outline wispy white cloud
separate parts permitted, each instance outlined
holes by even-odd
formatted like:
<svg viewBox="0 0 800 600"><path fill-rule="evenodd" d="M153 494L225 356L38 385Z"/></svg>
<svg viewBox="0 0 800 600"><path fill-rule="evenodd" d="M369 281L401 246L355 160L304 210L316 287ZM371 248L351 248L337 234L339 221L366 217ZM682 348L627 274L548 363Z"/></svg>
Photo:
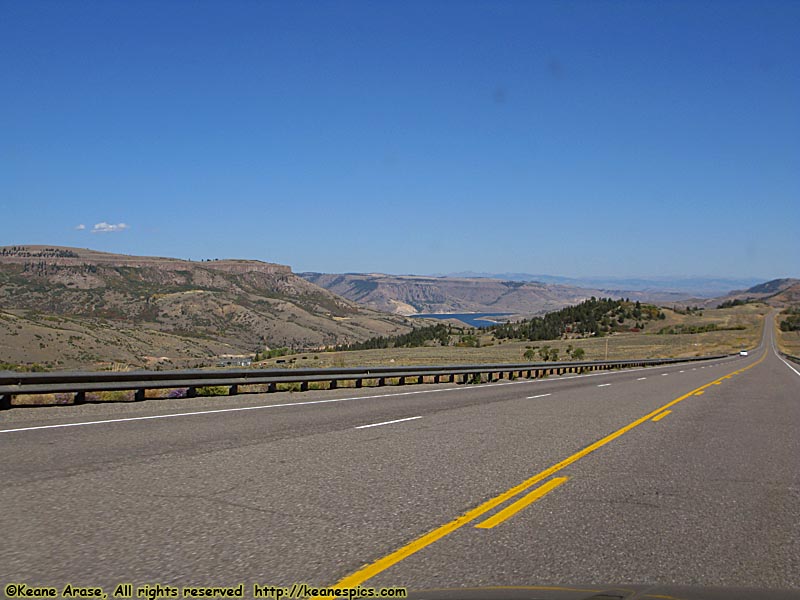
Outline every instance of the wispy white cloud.
<svg viewBox="0 0 800 600"><path fill-rule="evenodd" d="M117 232L125 230L130 227L124 223L112 224L105 222L96 223L91 231L93 233L102 233Z"/></svg>
<svg viewBox="0 0 800 600"><path fill-rule="evenodd" d="M85 230L86 228L85 224L78 224L75 228L75 230Z"/></svg>

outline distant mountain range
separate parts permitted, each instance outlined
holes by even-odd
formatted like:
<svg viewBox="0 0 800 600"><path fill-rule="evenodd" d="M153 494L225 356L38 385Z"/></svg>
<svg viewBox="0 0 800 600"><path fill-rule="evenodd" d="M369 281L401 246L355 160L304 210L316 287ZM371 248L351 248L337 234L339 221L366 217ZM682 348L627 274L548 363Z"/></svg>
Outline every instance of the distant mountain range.
<svg viewBox="0 0 800 600"><path fill-rule="evenodd" d="M566 285L585 288L612 290L634 290L642 292L664 292L697 297L713 297L727 294L732 290L747 288L763 282L763 278L728 278L694 277L681 278L669 277L629 278L605 277L592 277L578 278L540 274L516 273L486 273L467 271L433 276L435 277L484 278L514 281L536 282Z"/></svg>
<svg viewBox="0 0 800 600"><path fill-rule="evenodd" d="M505 280L477 277L446 277L375 274L341 274L299 273L305 279L338 295L373 309L397 314L486 312L507 313L520 316L537 315L578 303L591 297L624 297L645 302L674 303L690 298L688 294L662 291L614 290L532 281Z"/></svg>

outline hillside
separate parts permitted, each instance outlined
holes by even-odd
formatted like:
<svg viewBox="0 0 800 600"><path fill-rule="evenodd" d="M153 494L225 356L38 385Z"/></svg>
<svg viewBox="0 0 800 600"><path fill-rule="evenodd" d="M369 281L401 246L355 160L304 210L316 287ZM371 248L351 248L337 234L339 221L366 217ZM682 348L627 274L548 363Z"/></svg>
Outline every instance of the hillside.
<svg viewBox="0 0 800 600"><path fill-rule="evenodd" d="M39 362L68 367L98 367L113 361L135 366L213 364L214 358L224 354L248 354L264 348L285 346L310 348L362 340L376 335L405 333L411 329L409 322L400 317L377 313L342 298L295 275L288 266L247 260L189 261L170 258L124 256L74 248L35 246L0 247L0 362L21 364Z"/></svg>
<svg viewBox="0 0 800 600"><path fill-rule="evenodd" d="M641 301L669 303L685 299L686 295L662 292L654 293L620 290L605 290L546 283L502 280L483 278L406 276L378 274L339 274L299 273L301 277L336 294L373 309L397 314L408 315L423 313L494 312L518 315L536 315L555 310L584 301L593 296L622 296Z"/></svg>
<svg viewBox="0 0 800 600"><path fill-rule="evenodd" d="M714 306L735 301L759 300L775 307L784 307L795 304L800 303L800 279L788 278L781 278L762 283L743 290L735 290L724 296L699 302L699 305Z"/></svg>

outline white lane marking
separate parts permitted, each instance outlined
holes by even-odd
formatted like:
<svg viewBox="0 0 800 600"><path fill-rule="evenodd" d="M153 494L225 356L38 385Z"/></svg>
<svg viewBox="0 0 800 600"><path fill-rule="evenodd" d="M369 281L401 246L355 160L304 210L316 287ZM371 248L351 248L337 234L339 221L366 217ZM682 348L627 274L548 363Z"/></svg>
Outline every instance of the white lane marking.
<svg viewBox="0 0 800 600"><path fill-rule="evenodd" d="M667 374L669 373L663 373L660 375L665 376L669 375Z"/></svg>
<svg viewBox="0 0 800 600"><path fill-rule="evenodd" d="M606 384L600 384L596 387L604 387L609 386L612 384L608 384L608 383Z"/></svg>
<svg viewBox="0 0 800 600"><path fill-rule="evenodd" d="M780 356L776 354L780 360L796 374L800 377L800 372L796 369Z"/></svg>
<svg viewBox="0 0 800 600"><path fill-rule="evenodd" d="M421 416L412 417L400 419L377 423L358 426L355 427L355 429L362 429L380 426L386 425L408 421L414 420L422 418Z"/></svg>
<svg viewBox="0 0 800 600"><path fill-rule="evenodd" d="M645 380L648 378L644 377L641 377L636 380L639 381Z"/></svg>
<svg viewBox="0 0 800 600"><path fill-rule="evenodd" d="M684 370L680 370L679 373L684 373L685 371Z"/></svg>
<svg viewBox="0 0 800 600"><path fill-rule="evenodd" d="M533 399L545 397L552 395L551 393L546 393L548 394L542 394L528 397L525 399Z"/></svg>
<svg viewBox="0 0 800 600"><path fill-rule="evenodd" d="M430 390L423 390L382 394L378 395L349 397L289 403L227 408L175 413L163 415L152 415L72 423L68 423L27 427L0 430L0 434L17 432L104 424L167 418L194 416L221 413L299 406L304 406L358 400L365 400L392 397L452 391L467 391L499 386L563 381L579 378L593 377L613 374L607 370L599 372L568 376L561 376L555 379L543 378L497 383L489 383L465 387L452 387ZM637 370L651 370L665 367L660 366L642 367Z"/></svg>

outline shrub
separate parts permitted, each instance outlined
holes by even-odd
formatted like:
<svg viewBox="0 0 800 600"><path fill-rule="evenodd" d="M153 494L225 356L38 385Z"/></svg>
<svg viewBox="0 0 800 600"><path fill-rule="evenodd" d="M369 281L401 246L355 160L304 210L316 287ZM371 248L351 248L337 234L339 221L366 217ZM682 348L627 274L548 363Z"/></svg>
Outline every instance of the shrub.
<svg viewBox="0 0 800 600"><path fill-rule="evenodd" d="M196 394L199 396L225 396L229 394L229 388L226 386L204 386L196 388Z"/></svg>

